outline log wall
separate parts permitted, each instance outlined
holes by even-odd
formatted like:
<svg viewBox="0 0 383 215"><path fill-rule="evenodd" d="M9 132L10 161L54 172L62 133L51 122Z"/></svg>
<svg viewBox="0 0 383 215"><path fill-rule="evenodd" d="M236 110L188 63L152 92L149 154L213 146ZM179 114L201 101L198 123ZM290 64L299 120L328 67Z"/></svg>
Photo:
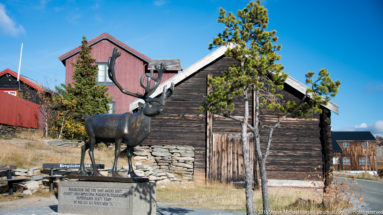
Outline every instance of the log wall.
<svg viewBox="0 0 383 215"><path fill-rule="evenodd" d="M214 115L200 112L200 106L202 105L207 92L207 78L209 74L217 74L228 68L234 62L232 58L222 57L176 85L173 95L167 99L165 110L159 115L153 118L152 123L152 132L143 144L150 145L192 145L195 149L195 172L204 173L207 171L206 164L210 165L214 157L209 142L212 142L212 138L213 134L222 133L229 133L235 135L240 135L241 128L239 123ZM323 165L320 120L319 114L308 119L298 118L289 118L284 121L279 128L275 130L270 154L267 160L267 169L269 178L280 179L306 179L310 175L314 176L323 174ZM262 142L265 143L266 139L270 125L277 120L271 111L262 111L261 116L262 123L261 128ZM290 87L286 85L285 97L299 100L302 95L295 91ZM241 101L238 101L234 115L241 116L240 111L244 110ZM250 115L252 115L253 104L250 93ZM263 150L266 148L264 143L263 145Z"/></svg>

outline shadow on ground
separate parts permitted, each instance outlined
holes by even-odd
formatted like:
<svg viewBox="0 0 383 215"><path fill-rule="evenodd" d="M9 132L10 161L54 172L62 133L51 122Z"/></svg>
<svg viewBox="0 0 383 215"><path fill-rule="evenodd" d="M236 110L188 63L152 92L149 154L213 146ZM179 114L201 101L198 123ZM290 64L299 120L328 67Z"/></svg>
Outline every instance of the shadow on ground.
<svg viewBox="0 0 383 215"><path fill-rule="evenodd" d="M181 208L167 207L158 207L157 209L157 213L161 215L180 215L187 214L193 212L193 210Z"/></svg>

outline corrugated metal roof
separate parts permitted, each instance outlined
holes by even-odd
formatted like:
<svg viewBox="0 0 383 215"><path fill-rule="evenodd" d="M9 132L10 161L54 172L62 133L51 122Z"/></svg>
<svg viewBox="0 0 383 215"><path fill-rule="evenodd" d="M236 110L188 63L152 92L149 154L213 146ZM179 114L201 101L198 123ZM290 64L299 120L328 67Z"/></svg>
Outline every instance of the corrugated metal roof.
<svg viewBox="0 0 383 215"><path fill-rule="evenodd" d="M149 62L148 69L149 70L155 70L155 65L161 64L161 63L165 65L167 71L181 71L182 69L182 67L179 59L153 59Z"/></svg>
<svg viewBox="0 0 383 215"><path fill-rule="evenodd" d="M332 131L332 138L333 152L342 152L342 150L337 141L346 141L344 140L353 141L366 141L370 140L372 141L376 141L375 137L374 137L370 131Z"/></svg>

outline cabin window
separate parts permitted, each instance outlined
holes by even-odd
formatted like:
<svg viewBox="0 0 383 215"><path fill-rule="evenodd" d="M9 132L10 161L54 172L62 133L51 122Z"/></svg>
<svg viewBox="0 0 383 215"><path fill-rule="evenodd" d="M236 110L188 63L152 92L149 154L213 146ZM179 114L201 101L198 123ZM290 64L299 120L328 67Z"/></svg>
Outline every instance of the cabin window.
<svg viewBox="0 0 383 215"><path fill-rule="evenodd" d="M108 113L111 114L115 113L115 102L113 101L107 104L108 106Z"/></svg>
<svg viewBox="0 0 383 215"><path fill-rule="evenodd" d="M342 161L343 165L351 165L350 158L348 157L343 157Z"/></svg>
<svg viewBox="0 0 383 215"><path fill-rule="evenodd" d="M359 165L366 165L366 157L359 157ZM370 160L371 159L367 158L367 165L370 165Z"/></svg>
<svg viewBox="0 0 383 215"><path fill-rule="evenodd" d="M369 143L366 142L362 143L362 148L365 148L363 149L367 148L368 144Z"/></svg>
<svg viewBox="0 0 383 215"><path fill-rule="evenodd" d="M350 146L351 145L347 142L344 142L343 144L343 148L349 148Z"/></svg>
<svg viewBox="0 0 383 215"><path fill-rule="evenodd" d="M339 163L339 157L333 157L333 165L338 165Z"/></svg>
<svg viewBox="0 0 383 215"><path fill-rule="evenodd" d="M108 72L108 67L107 63L96 63L98 67L98 71L97 82L100 83L111 83L113 82L109 79Z"/></svg>

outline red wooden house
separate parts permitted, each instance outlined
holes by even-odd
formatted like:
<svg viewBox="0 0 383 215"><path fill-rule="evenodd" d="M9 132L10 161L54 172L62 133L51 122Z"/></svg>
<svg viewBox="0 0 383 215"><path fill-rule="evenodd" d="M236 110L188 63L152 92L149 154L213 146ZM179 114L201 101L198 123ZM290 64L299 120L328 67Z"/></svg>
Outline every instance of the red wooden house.
<svg viewBox="0 0 383 215"><path fill-rule="evenodd" d="M33 128L39 128L39 112L40 102L38 97L38 93L45 90L32 81L20 75L18 82L17 79L17 73L9 69L6 69L0 73L0 124L3 124L13 126Z"/></svg>
<svg viewBox="0 0 383 215"><path fill-rule="evenodd" d="M97 79L99 84L107 86L109 94L111 95L113 100L110 104L110 113L121 113L128 112L130 103L134 101L136 98L124 94L112 83L107 74L107 63L112 54L113 48L116 46L121 54L116 63L116 75L119 82L127 91L143 93L144 91L139 84L139 80L142 75L149 70L154 69L154 65L158 63L164 63L167 67L167 71L163 74L162 81L165 81L182 70L179 59L152 59L130 47L107 33L104 33L89 41L88 44L91 48L91 55L96 61L99 71ZM72 63L75 63L79 55L80 46L59 57L60 61L66 66L65 84L69 84L73 82L73 78L74 68Z"/></svg>

